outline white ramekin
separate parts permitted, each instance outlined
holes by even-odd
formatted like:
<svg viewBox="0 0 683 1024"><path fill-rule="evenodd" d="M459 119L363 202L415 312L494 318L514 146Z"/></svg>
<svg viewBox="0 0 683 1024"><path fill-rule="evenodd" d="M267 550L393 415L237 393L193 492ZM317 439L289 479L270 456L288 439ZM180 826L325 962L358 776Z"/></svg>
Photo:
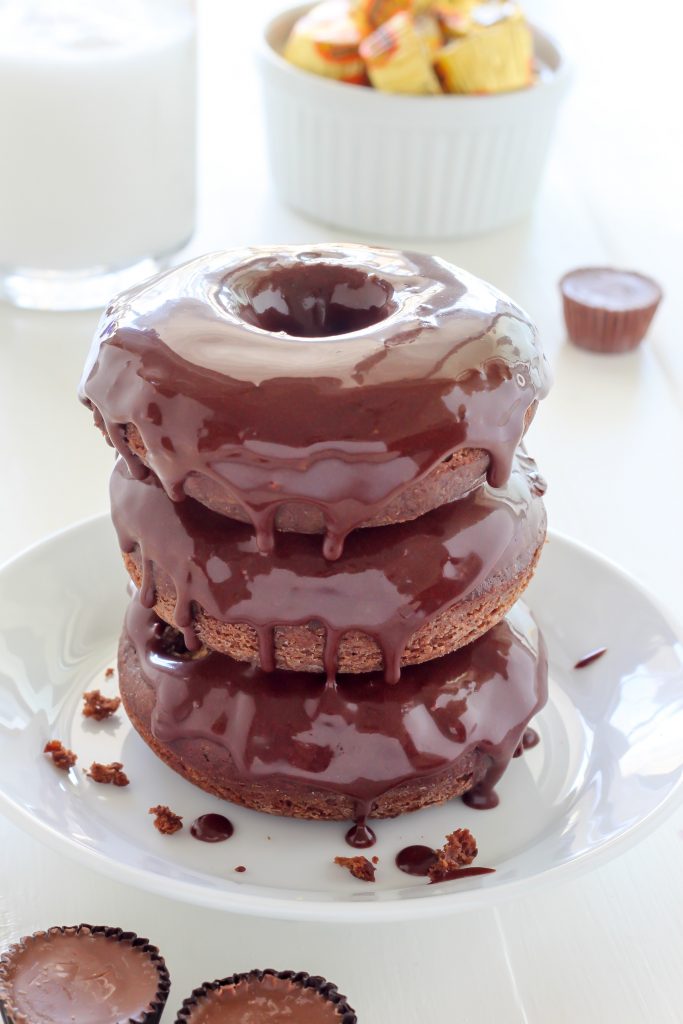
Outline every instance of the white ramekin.
<svg viewBox="0 0 683 1024"><path fill-rule="evenodd" d="M537 193L558 110L569 80L567 62L554 41L534 28L536 55L551 72L530 89L492 96L402 96L333 81L290 65L279 55L292 24L311 4L282 12L267 24L259 53L264 90L268 147L272 177L283 202L312 218L368 236L451 238L475 235L512 223L528 214Z"/></svg>

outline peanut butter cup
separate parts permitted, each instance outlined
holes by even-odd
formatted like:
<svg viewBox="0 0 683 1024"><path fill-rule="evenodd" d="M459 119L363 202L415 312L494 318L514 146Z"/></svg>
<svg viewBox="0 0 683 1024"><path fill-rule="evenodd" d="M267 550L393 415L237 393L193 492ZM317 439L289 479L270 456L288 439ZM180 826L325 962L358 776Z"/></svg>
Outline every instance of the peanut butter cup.
<svg viewBox="0 0 683 1024"><path fill-rule="evenodd" d="M115 928L82 924L74 927L54 927L23 938L0 957L0 1009L5 1024L158 1024L168 995L170 980L164 961L157 948L132 933Z"/></svg>
<svg viewBox="0 0 683 1024"><path fill-rule="evenodd" d="M619 353L634 349L643 340L662 298L661 288L654 280L637 272L604 267L588 267L574 270L564 275L560 283L566 325L570 340L581 348L604 353Z"/></svg>
<svg viewBox="0 0 683 1024"><path fill-rule="evenodd" d="M206 983L197 989L185 1000L176 1020L176 1024L245 1024L263 1024L275 1020L290 1020L299 1024L357 1024L357 1016L336 986L319 976L311 976L304 972L282 971L267 969L237 974L222 980Z"/></svg>

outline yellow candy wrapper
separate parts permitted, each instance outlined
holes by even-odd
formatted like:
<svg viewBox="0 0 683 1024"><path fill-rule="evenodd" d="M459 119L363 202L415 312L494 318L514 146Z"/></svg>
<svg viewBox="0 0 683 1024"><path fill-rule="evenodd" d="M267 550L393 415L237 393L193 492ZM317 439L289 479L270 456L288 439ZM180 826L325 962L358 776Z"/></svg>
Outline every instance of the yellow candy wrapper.
<svg viewBox="0 0 683 1024"><path fill-rule="evenodd" d="M440 0L433 4L431 9L433 14L437 19L445 36L449 38L459 38L469 33L472 28L471 11L478 6L482 6L478 0Z"/></svg>
<svg viewBox="0 0 683 1024"><path fill-rule="evenodd" d="M413 18L404 11L395 15L361 43L360 54L365 61L371 84L378 89L388 92L410 94L436 94L442 91L437 77L433 69L429 53L425 44L416 30Z"/></svg>
<svg viewBox="0 0 683 1024"><path fill-rule="evenodd" d="M351 0L352 15L356 21L363 35L369 34L381 26L397 13L404 12L412 13L417 0Z"/></svg>
<svg viewBox="0 0 683 1024"><path fill-rule="evenodd" d="M438 21L432 14L420 14L415 16L414 21L415 30L425 46L429 54L433 57L442 47L444 43L444 38Z"/></svg>
<svg viewBox="0 0 683 1024"><path fill-rule="evenodd" d="M367 83L367 77L364 63L359 53L362 34L356 21L352 15L351 7L347 0L328 0L313 8L294 24L283 52L283 57L303 70L341 81L352 83Z"/></svg>
<svg viewBox="0 0 683 1024"><path fill-rule="evenodd" d="M450 93L470 93L485 94L511 91L526 87L533 82L533 39L529 27L516 8L515 13L487 27L480 26L465 36L446 45L435 57L435 68L444 90Z"/></svg>

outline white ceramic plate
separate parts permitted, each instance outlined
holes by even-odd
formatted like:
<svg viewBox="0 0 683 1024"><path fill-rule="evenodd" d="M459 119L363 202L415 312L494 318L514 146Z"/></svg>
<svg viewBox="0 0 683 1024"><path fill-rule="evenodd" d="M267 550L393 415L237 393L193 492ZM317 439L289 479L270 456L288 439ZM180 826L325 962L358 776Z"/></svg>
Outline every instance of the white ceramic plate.
<svg viewBox="0 0 683 1024"><path fill-rule="evenodd" d="M115 661L116 643L126 601L125 578L109 519L101 516L70 529L29 550L0 571L0 804L14 820L37 837L120 880L197 904L260 915L325 920L379 920L412 918L487 904L607 858L654 826L674 807L683 790L683 651L679 635L649 596L611 564L563 537L552 536L527 598L545 634L551 661L550 700L536 722L542 743L514 761L499 788L501 805L492 811L471 811L459 801L376 825L379 863L376 884L362 883L332 863L334 856L352 854L344 841L345 824L282 820L228 805L197 790L159 762L129 726L122 712L106 723L92 723L80 714L82 692L94 685L113 696L117 681L103 674ZM457 826L471 827L479 842L478 864L495 867L496 873L432 886L398 872L392 860L401 847L415 843L439 844ZM158 835L146 810L158 803L167 804L190 821L201 813L221 809L236 824L234 837L212 846L195 841L186 829L170 838ZM122 761L132 781L126 790L93 784L82 773L91 761ZM59 738L79 754L79 769L67 775L55 769L40 751L50 738ZM609 648L602 658L579 672L572 667L584 653L601 646Z"/></svg>

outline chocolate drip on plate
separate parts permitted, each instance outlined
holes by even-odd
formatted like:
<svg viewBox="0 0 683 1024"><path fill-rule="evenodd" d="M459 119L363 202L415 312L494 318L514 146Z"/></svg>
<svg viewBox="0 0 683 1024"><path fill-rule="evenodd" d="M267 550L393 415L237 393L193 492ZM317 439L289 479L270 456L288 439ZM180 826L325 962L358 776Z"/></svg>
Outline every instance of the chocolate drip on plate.
<svg viewBox="0 0 683 1024"><path fill-rule="evenodd" d="M234 828L229 819L218 813L208 813L198 817L190 826L191 835L198 840L209 843L224 842L234 834Z"/></svg>
<svg viewBox="0 0 683 1024"><path fill-rule="evenodd" d="M540 743L540 736L536 730L530 727L524 730L523 738L515 751L514 756L516 758L522 755L525 750L531 749Z"/></svg>
<svg viewBox="0 0 683 1024"><path fill-rule="evenodd" d="M349 846L358 849L365 849L373 847L376 842L376 834L366 823L364 819L358 819L345 835L345 839Z"/></svg>
<svg viewBox="0 0 683 1024"><path fill-rule="evenodd" d="M475 876L494 873L496 869L487 867L469 866L468 867L458 868L444 873L437 878L430 879L430 884L438 884L449 881Z"/></svg>
<svg viewBox="0 0 683 1024"><path fill-rule="evenodd" d="M396 856L395 861L398 868L406 874L421 877L428 877L430 869L437 863L438 859L436 851L430 847L423 845L412 845L402 849Z"/></svg>
<svg viewBox="0 0 683 1024"><path fill-rule="evenodd" d="M603 647L594 650L581 658L575 663L574 668L577 669L583 669L603 656L607 651L607 647Z"/></svg>

